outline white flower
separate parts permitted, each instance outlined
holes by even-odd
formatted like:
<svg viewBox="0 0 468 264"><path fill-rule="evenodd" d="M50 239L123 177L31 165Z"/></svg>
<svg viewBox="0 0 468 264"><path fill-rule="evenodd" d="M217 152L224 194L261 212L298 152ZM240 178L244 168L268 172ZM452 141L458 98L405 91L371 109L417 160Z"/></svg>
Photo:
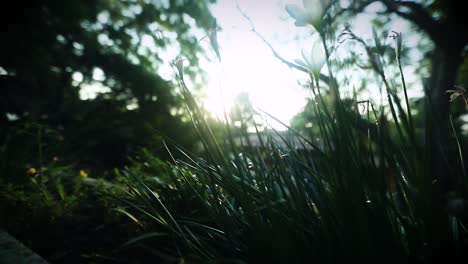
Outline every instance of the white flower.
<svg viewBox="0 0 468 264"><path fill-rule="evenodd" d="M307 69L313 74L315 78L318 78L320 74L321 69L322 69L326 62L326 56L324 48L320 39L316 39L312 45L312 47L309 51L302 49L301 52L303 59L304 60L295 60L296 63Z"/></svg>
<svg viewBox="0 0 468 264"><path fill-rule="evenodd" d="M184 72L184 65L185 59L180 56L177 56L171 63L172 66L176 68L180 76L183 76Z"/></svg>
<svg viewBox="0 0 468 264"><path fill-rule="evenodd" d="M217 29L215 28L211 29L210 28L208 35L210 42L211 45L213 49L216 54L216 55L220 62L221 60L221 58L219 50L219 44L217 36Z"/></svg>
<svg viewBox="0 0 468 264"><path fill-rule="evenodd" d="M331 2L331 0L303 0L303 4L304 8L302 8L296 5L286 5L285 9L289 14L293 18L296 20L295 25L298 26L305 26L309 24L313 25L316 29L320 28L321 21Z"/></svg>
<svg viewBox="0 0 468 264"><path fill-rule="evenodd" d="M390 37L394 39L395 41L395 50L397 58L398 59L400 58L402 43L402 34L400 32L392 31L392 35Z"/></svg>

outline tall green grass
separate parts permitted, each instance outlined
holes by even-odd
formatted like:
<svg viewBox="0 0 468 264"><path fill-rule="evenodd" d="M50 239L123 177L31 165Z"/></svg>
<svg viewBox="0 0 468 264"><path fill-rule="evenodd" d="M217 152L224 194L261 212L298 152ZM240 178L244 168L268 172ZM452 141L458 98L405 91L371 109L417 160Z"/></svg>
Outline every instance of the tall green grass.
<svg viewBox="0 0 468 264"><path fill-rule="evenodd" d="M398 91L388 80L384 69L373 61L373 68L385 86L388 106L376 110L372 102L340 98L338 86L331 105L324 97L328 96L323 84L311 76L311 88L314 92L315 114L318 118L320 144L304 137L290 127L287 135L271 130L257 131L258 143L254 144L246 131L242 132L241 145L226 113L223 140L215 137L205 114L189 91L180 68L178 74L179 83L184 95L187 108L205 151L205 156L198 157L172 144L166 144L168 152L186 158L173 160L173 165L166 166L164 180L140 176L137 170L128 169L125 173L133 179L127 194L125 213L138 223L144 225L148 232L130 241L123 246L138 245L155 254L158 259L170 261L257 263L299 263L303 262L336 263L353 260L369 263L404 261L427 263L467 256L466 213L462 212L464 201L458 194L444 195L428 173L429 164L422 152L426 148L417 141L401 65L398 58L402 91ZM349 39L362 43L371 57L373 51L366 43L350 31L345 31ZM365 104L367 111L363 116L357 109L358 104ZM404 92L404 106L397 95ZM389 119L384 110L390 110Z"/></svg>

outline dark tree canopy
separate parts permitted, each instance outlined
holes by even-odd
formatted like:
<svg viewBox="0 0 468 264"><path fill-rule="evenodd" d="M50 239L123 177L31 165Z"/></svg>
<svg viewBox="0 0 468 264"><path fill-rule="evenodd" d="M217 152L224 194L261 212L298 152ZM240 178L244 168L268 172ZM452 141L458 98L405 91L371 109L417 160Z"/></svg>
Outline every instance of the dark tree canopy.
<svg viewBox="0 0 468 264"><path fill-rule="evenodd" d="M37 159L37 140L27 141L28 135L37 133L37 127L46 128L40 136L50 155L63 155L71 152L70 160L77 160L91 166L107 169L124 164L125 160L140 147L161 148L161 139L164 135L177 140L182 144L188 145L193 143L189 126L181 121L181 116L176 114L182 103L172 81L162 78L157 73L163 63L162 55L168 46L178 46L181 54L189 60L191 65L197 65L197 57L202 51L191 29L198 28L206 31L214 26L214 20L208 8L211 1L145 0L126 1L86 0L40 0L27 3L12 1L0 11L0 22L3 26L0 47L0 136L2 148L2 157L12 157L19 153L26 154L24 162ZM87 85L95 86L99 84L110 90L91 100L80 100L79 89ZM189 68L188 73L195 73L194 68Z"/></svg>

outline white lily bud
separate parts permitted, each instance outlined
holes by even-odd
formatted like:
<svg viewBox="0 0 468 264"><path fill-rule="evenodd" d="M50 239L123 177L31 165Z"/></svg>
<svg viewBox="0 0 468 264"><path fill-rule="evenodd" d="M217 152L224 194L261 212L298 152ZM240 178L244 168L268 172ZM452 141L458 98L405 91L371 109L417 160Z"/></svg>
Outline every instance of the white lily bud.
<svg viewBox="0 0 468 264"><path fill-rule="evenodd" d="M402 36L401 32L398 32L392 31L393 33L393 35L389 36L395 40L395 51L397 59L400 58L402 43Z"/></svg>
<svg viewBox="0 0 468 264"><path fill-rule="evenodd" d="M172 66L176 68L180 76L183 77L184 71L184 64L185 58L184 60L181 56L177 56L171 63Z"/></svg>
<svg viewBox="0 0 468 264"><path fill-rule="evenodd" d="M317 30L319 30L321 26L321 21L324 15L328 9L330 5L331 1L329 0L303 0L303 8L296 5L286 5L285 8L289 15L296 20L295 25L298 26L305 26L309 24L313 26Z"/></svg>
<svg viewBox="0 0 468 264"><path fill-rule="evenodd" d="M307 69L313 74L314 78L319 78L320 72L326 62L326 55L325 50L321 41L318 37L313 43L311 48L309 51L306 49L302 49L301 52L303 58L303 62L297 63L299 64ZM300 62L297 59L296 62Z"/></svg>

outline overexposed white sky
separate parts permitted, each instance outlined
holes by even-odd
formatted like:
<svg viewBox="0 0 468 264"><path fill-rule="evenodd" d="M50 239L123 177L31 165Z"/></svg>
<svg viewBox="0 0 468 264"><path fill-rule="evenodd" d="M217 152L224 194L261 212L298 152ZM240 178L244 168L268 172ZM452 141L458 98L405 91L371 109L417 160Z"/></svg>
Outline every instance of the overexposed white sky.
<svg viewBox="0 0 468 264"><path fill-rule="evenodd" d="M216 61L213 53L211 62L204 65L204 69L208 74L209 82L205 91L207 98L204 104L207 110L219 115L223 112L224 108L229 109L236 95L242 92L247 92L254 106L267 112L286 123L304 107L307 92L298 85L298 80L307 78L305 74L289 68L274 57L271 51L263 41L251 31L251 26L237 9L235 0L219 0L211 9L219 25L223 29L218 32L218 40L220 47L221 63ZM267 0L254 1L238 0L240 8L251 18L256 30L262 34L275 48L282 56L291 60L300 57L299 44L292 41L295 35L302 30L294 26L294 21L289 18L284 8L285 1Z"/></svg>
<svg viewBox="0 0 468 264"><path fill-rule="evenodd" d="M302 7L302 0L218 0L211 8L212 13L217 19L218 25L222 28L216 33L220 48L221 62L218 61L214 52L210 47L209 39L205 37L200 43L208 52L208 60L202 58L199 65L206 74L207 82L203 87L202 93L206 97L202 103L207 110L221 117L225 110L229 111L232 106L234 98L239 94L244 92L248 93L254 108L263 110L285 123L288 124L294 115L301 112L311 91L304 89L298 82L304 83L309 77L305 74L288 67L275 57L268 46L256 35L251 30L251 26L237 8L236 3L251 20L256 29L275 49L281 56L291 62L297 59L301 59L301 49L310 50L314 41L311 36L314 32L313 27L296 27L293 20L288 14L285 9L286 4L295 4ZM348 21L351 25L354 32L366 41L372 42L372 26L370 22L379 6L374 4L352 21ZM414 31L407 22L396 17L390 24L391 29L403 34L404 45L412 50L418 41L417 35L410 33ZM179 52L176 47L167 47L164 52L157 53L166 63L157 71L161 76L169 80L174 78L174 70L169 66L169 62L176 57ZM359 85L362 77L369 73L356 66L346 71L351 83L345 87L341 87L343 94L350 93L345 90L351 91L353 85ZM80 96L83 100L95 98L97 93L109 91L92 83L91 85L81 85ZM362 100L372 98L377 101L379 88L376 83L366 85L366 90L362 95ZM417 83L417 76L413 74L414 66L404 67L406 80ZM343 45L333 56L339 57L350 51ZM149 37L142 40L143 45L148 48L155 48ZM98 82L104 74L98 70L93 73L93 78ZM78 83L82 77L81 73L75 73L73 77ZM163 37L175 39L176 34L168 32ZM202 39L205 33L194 30L195 35ZM286 129L272 121L271 126L277 129ZM392 46L387 37L381 40ZM327 73L325 66L322 72ZM346 4L347 0L341 0Z"/></svg>
<svg viewBox="0 0 468 264"><path fill-rule="evenodd" d="M308 76L301 72L289 68L275 57L267 45L251 31L251 26L237 9L235 0L218 0L211 10L222 30L218 31L218 39L222 61L217 62L213 51L211 62L202 63L203 69L207 72L209 81L205 90L207 97L204 103L205 108L218 115L222 113L224 108L229 109L236 95L242 92L247 92L254 107L264 110L285 123L289 123L292 117L303 109L310 92L301 87L298 82L307 80ZM311 35L315 31L310 27L296 27L285 9L285 4L296 4L302 8L302 0L237 0L240 7L251 19L256 29L275 49L282 57L290 61L301 58L301 49L310 49L313 42ZM370 7L368 14L359 15L352 23L353 31L366 40L372 38L372 26L370 22L374 12L380 6ZM401 19L396 19L391 23L391 28L406 37L411 30L408 23ZM364 97L377 96L379 88L373 87ZM409 70L406 74L407 79L417 81ZM405 45L416 40L405 39ZM273 123L273 127L280 129L285 129ZM359 82L359 75L355 75L355 82ZM362 73L362 69L356 69Z"/></svg>

